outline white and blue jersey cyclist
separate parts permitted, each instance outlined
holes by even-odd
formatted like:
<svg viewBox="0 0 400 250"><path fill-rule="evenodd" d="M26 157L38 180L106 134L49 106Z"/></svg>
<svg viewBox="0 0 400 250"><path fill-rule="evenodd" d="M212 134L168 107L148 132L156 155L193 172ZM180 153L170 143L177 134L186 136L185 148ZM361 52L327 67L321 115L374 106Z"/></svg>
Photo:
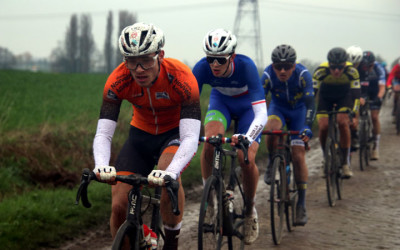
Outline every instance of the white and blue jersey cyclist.
<svg viewBox="0 0 400 250"><path fill-rule="evenodd" d="M238 122L237 127L238 131L234 133L244 134L251 142L256 141L260 144L261 138L261 132L266 121L266 103L262 86L259 81L257 69L254 63L249 57L237 53L232 63L232 73L227 77L215 77L205 56L193 67L193 72L198 82L200 93L204 84L209 84L212 88L209 100L209 106L205 118L204 125L211 121L219 121L224 124L225 132L229 127L233 118L236 118Z"/></svg>

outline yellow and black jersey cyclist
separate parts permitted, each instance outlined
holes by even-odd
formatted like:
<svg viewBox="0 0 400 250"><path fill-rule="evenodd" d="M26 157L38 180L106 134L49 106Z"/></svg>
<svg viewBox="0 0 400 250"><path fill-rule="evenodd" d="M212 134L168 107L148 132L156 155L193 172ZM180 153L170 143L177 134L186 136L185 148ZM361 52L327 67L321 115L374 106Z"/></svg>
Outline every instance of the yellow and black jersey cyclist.
<svg viewBox="0 0 400 250"><path fill-rule="evenodd" d="M328 54L328 62L322 63L315 71L313 75L313 85L315 93L318 99L317 106L317 117L319 128L319 136L322 149L324 149L328 127L328 115L320 113L332 110L333 105L336 104L336 110L344 110L351 109L355 112L357 112L359 107L359 100L361 91L360 88L359 74L356 68L349 62L347 62L347 55L345 49L336 47L330 50ZM344 158L342 164L344 177L349 178L352 176L352 172L350 168L350 121L348 115L339 113L337 116L337 120L340 132L340 145Z"/></svg>

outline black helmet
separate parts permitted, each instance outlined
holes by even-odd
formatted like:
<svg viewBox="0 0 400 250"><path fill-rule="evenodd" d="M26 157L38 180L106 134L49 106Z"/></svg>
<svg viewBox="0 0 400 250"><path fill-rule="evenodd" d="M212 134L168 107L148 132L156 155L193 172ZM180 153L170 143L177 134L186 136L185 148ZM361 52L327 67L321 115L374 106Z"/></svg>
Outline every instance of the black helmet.
<svg viewBox="0 0 400 250"><path fill-rule="evenodd" d="M277 46L274 50L273 50L271 58L273 63L286 62L295 63L296 59L296 51L290 45L286 45L285 44Z"/></svg>
<svg viewBox="0 0 400 250"><path fill-rule="evenodd" d="M367 65L374 63L375 61L375 57L373 53L374 52L368 51L364 51L363 53L363 57L361 63L364 64L369 64Z"/></svg>
<svg viewBox="0 0 400 250"><path fill-rule="evenodd" d="M345 49L338 47L336 47L332 49L328 52L327 58L329 63L334 64L341 64L347 61L347 54Z"/></svg>

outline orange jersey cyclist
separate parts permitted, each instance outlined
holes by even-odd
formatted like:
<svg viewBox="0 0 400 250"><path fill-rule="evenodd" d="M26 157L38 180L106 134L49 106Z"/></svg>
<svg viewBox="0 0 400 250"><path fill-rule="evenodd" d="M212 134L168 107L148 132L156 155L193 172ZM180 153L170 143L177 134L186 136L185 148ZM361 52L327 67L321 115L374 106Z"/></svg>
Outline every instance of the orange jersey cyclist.
<svg viewBox="0 0 400 250"><path fill-rule="evenodd" d="M248 153L249 164L244 163L243 155L241 151L239 153L239 160L243 173L243 184L246 201L245 236L244 240L246 244L251 244L258 236L258 221L254 202L259 175L258 169L255 163L255 158L259 145L262 131L267 120L266 103L259 77L257 69L253 61L247 56L235 53L237 42L236 37L229 31L222 29L216 29L207 33L203 42L203 49L206 54L193 68L193 72L196 77L201 91L204 84L208 84L212 86L209 102L208 110L204 121L205 127L205 136L211 136L225 133L234 117L238 118L238 131L235 132L246 136L251 143ZM212 174L212 168L211 164L213 155L213 148L210 144L205 144L201 156L201 162L202 176L204 181ZM237 142L237 134L232 137L233 142Z"/></svg>
<svg viewBox="0 0 400 250"><path fill-rule="evenodd" d="M165 39L162 30L151 24L136 23L123 29L119 41L119 48L124 58L124 62L119 65L110 75L105 85L101 110L93 145L95 164L94 173L103 181L113 184L112 189L112 209L110 222L111 232L114 238L119 227L125 219L128 199L127 194L130 189L129 185L122 183L114 183L115 174L140 174L148 177L149 183L153 185L162 185L166 174L180 182L180 175L191 160L197 150L201 121L198 85L196 79L189 68L179 61L171 58L165 58L163 47ZM162 191L161 202L161 212L166 236L164 249L177 249L184 205L184 192L181 184L178 192L179 208L182 212L179 216L175 216L172 212L169 198L165 190ZM119 115L121 104L124 99L132 104L133 112L129 136L119 154L114 167L110 166L111 143ZM158 169L153 170L156 164Z"/></svg>

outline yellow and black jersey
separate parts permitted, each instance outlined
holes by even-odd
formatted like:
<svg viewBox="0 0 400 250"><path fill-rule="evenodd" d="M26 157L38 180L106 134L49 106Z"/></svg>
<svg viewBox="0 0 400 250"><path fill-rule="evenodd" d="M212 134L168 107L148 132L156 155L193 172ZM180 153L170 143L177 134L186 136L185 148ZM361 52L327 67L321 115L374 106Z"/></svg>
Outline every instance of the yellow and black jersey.
<svg viewBox="0 0 400 250"><path fill-rule="evenodd" d="M359 74L356 68L350 62L346 62L343 74L339 78L335 78L331 75L328 62L324 62L316 69L313 75L313 86L315 90L318 90L320 98L325 98L333 100L342 98L347 95L349 91L356 89L360 89L360 85Z"/></svg>

